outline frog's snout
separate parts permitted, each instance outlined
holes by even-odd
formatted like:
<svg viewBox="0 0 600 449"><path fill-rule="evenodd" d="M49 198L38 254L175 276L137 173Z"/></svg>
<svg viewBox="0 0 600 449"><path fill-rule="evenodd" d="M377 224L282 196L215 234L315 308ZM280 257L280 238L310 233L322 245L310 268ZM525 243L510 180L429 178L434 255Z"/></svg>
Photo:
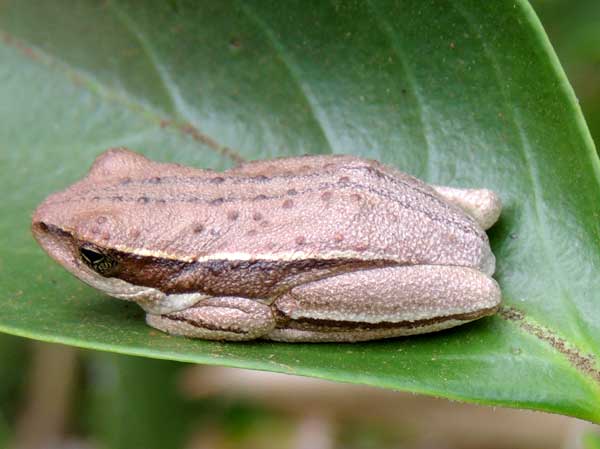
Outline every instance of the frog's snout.
<svg viewBox="0 0 600 449"><path fill-rule="evenodd" d="M71 270L74 264L71 237L68 233L62 230L49 222L44 221L40 219L35 219L32 223L32 232L35 239L48 255L62 265Z"/></svg>

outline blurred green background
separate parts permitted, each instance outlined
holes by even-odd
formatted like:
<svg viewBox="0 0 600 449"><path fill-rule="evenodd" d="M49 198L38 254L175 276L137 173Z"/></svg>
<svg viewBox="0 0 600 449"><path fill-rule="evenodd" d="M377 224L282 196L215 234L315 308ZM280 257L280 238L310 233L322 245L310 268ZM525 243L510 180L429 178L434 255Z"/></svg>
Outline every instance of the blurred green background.
<svg viewBox="0 0 600 449"><path fill-rule="evenodd" d="M595 428L574 419L525 411L499 410L377 390L295 378L288 376L212 367L195 367L179 363L120 356L39 343L0 335L0 448L231 448L392 448L396 447L499 448L522 448L600 447L600 439ZM537 0L532 3L544 26L575 91L595 142L600 142L600 0Z"/></svg>

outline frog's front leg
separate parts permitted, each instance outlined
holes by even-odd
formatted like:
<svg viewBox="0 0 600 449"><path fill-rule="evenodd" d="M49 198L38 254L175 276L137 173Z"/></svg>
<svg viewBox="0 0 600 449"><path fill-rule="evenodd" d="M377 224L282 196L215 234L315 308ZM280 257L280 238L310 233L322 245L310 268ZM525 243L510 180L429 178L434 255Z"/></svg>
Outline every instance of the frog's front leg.
<svg viewBox="0 0 600 449"><path fill-rule="evenodd" d="M454 266L421 265L388 267L347 273L296 286L276 300L274 304L278 314L278 324L266 338L282 341L360 341L423 333L445 329L494 313L499 306L501 295L497 283L490 277L476 269Z"/></svg>
<svg viewBox="0 0 600 449"><path fill-rule="evenodd" d="M498 220L502 207L500 199L496 193L487 189L468 189L439 186L430 186L447 201L457 206L475 219L481 227L485 230L489 228Z"/></svg>
<svg viewBox="0 0 600 449"><path fill-rule="evenodd" d="M165 314L157 314L147 313L146 321L149 325L167 333L210 340L252 340L268 334L275 326L275 320L270 307L254 300L240 297L211 297L202 300L193 306L186 309Z"/></svg>

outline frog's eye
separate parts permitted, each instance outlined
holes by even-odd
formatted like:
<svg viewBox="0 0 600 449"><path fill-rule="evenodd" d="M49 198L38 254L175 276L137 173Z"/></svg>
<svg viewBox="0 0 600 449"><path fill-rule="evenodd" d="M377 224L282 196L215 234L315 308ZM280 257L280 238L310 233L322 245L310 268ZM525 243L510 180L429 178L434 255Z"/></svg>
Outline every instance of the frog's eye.
<svg viewBox="0 0 600 449"><path fill-rule="evenodd" d="M82 260L85 264L98 273L104 276L108 276L113 272L117 265L116 260L92 247L86 246L79 247L79 252Z"/></svg>

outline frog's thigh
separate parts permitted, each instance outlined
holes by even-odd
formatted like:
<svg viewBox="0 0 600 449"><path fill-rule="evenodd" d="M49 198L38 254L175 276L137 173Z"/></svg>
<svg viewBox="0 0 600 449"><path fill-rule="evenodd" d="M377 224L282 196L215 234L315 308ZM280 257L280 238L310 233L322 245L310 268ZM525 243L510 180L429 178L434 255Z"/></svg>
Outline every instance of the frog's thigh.
<svg viewBox="0 0 600 449"><path fill-rule="evenodd" d="M238 297L213 297L201 301L188 309L161 315L148 313L145 320L149 325L167 333L189 337L213 340L251 340L269 333L275 327L275 321L270 307L254 300Z"/></svg>
<svg viewBox="0 0 600 449"><path fill-rule="evenodd" d="M432 186L445 200L459 207L474 218L484 230L490 228L497 220L500 214L502 207L501 202L497 194L490 190L486 189L464 189L441 186Z"/></svg>
<svg viewBox="0 0 600 449"><path fill-rule="evenodd" d="M498 285L492 278L477 270L464 267L423 265L390 267L346 273L295 287L277 299L274 305L278 312L278 326L266 337L274 340L289 341L358 341L422 333L445 329L493 313L497 310L501 297Z"/></svg>

